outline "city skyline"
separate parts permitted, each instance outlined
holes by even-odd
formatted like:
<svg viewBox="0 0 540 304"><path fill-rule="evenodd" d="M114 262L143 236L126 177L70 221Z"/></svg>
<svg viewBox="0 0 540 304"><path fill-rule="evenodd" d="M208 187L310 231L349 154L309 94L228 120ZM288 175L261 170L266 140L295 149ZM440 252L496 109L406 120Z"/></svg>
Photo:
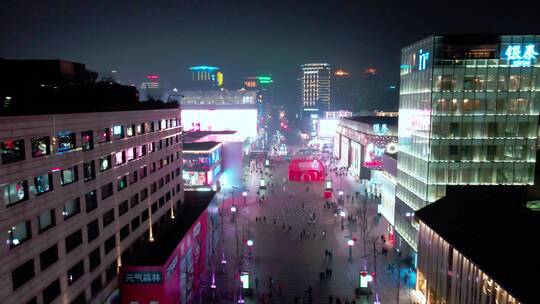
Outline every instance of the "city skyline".
<svg viewBox="0 0 540 304"><path fill-rule="evenodd" d="M327 62L337 68L344 68L353 76L359 76L364 69L374 65L380 72L383 83L399 85L399 49L431 33L473 33L480 32L529 33L538 31L538 25L533 23L534 1L521 4L532 9L502 11L485 3L454 2L452 6L438 7L436 3L421 2L383 6L346 2L273 2L201 3L183 2L172 5L162 1L150 5L132 4L127 8L119 3L82 4L26 2L5 4L0 16L9 25L0 29L0 44L4 46L0 57L7 59L61 59L85 63L88 68L105 74L115 69L121 83L138 85L145 75L155 73L160 75L164 87L174 87L175 83L191 78L188 67L201 64L222 66L225 77L224 86L231 89L239 88L244 77L256 74L271 74L275 81L276 100L279 104L292 105L298 100L297 84L298 66L308 62ZM458 13L465 22L456 23L452 20ZM503 18L507 20L520 20L515 22L492 22ZM430 13L444 10L444 14Z"/></svg>

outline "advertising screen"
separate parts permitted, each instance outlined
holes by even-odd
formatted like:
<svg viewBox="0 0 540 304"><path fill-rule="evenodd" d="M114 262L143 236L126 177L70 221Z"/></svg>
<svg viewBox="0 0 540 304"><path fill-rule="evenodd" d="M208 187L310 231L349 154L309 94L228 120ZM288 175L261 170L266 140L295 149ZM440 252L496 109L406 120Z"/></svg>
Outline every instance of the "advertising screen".
<svg viewBox="0 0 540 304"><path fill-rule="evenodd" d="M319 122L319 132L318 136L321 137L325 137L332 138L336 133L339 120L335 119L320 119Z"/></svg>
<svg viewBox="0 0 540 304"><path fill-rule="evenodd" d="M185 131L237 131L244 136L253 137L257 135L257 109L217 109L213 110L195 109L183 109L181 115L182 123Z"/></svg>

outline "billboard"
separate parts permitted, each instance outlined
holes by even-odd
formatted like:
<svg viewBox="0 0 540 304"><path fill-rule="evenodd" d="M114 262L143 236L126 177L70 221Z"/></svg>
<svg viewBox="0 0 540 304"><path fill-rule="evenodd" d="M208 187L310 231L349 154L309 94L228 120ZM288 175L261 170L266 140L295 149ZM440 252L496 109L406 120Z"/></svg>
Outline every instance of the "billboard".
<svg viewBox="0 0 540 304"><path fill-rule="evenodd" d="M318 136L320 137L324 137L331 138L336 134L339 121L340 120L334 119L320 119L319 122L319 132Z"/></svg>
<svg viewBox="0 0 540 304"><path fill-rule="evenodd" d="M250 137L254 137L257 136L257 109L215 109L211 110L205 109L182 109L181 114L182 125L183 125L185 131L237 131L242 135Z"/></svg>

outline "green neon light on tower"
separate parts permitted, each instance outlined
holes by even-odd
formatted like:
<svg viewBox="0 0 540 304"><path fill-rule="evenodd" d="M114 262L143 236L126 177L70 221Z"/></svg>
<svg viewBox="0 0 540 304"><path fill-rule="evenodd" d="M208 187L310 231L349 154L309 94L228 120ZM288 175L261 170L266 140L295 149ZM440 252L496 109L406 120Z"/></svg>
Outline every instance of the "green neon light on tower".
<svg viewBox="0 0 540 304"><path fill-rule="evenodd" d="M268 84L273 83L273 81L271 77L269 76L258 76L257 78L260 83L263 84Z"/></svg>

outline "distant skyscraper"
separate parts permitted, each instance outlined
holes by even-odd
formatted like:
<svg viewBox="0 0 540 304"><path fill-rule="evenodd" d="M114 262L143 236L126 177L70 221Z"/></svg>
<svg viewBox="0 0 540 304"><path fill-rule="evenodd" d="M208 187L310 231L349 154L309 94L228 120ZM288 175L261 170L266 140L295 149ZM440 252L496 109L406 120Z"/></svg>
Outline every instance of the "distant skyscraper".
<svg viewBox="0 0 540 304"><path fill-rule="evenodd" d="M141 98L142 100L153 99L159 99L161 98L161 94L159 82L159 75L151 74L146 76L146 80L141 83L140 88L140 92Z"/></svg>
<svg viewBox="0 0 540 304"><path fill-rule="evenodd" d="M273 103L273 80L270 75L261 75L263 76L249 77L245 77L243 82L244 88L248 91L257 91L257 99L258 121L259 129L267 129L269 126L271 117L270 112L270 108Z"/></svg>
<svg viewBox="0 0 540 304"><path fill-rule="evenodd" d="M200 66L189 67L192 73L192 84L189 89L200 89L204 90L211 89L217 89L222 87L223 83L223 73L221 72L219 67L215 67L211 66L202 65Z"/></svg>
<svg viewBox="0 0 540 304"><path fill-rule="evenodd" d="M331 68L329 63L310 63L301 65L302 73L300 80L301 80L302 108L307 108L316 106L316 103L320 103L320 107L326 110L330 109L331 97L331 80L330 82Z"/></svg>

